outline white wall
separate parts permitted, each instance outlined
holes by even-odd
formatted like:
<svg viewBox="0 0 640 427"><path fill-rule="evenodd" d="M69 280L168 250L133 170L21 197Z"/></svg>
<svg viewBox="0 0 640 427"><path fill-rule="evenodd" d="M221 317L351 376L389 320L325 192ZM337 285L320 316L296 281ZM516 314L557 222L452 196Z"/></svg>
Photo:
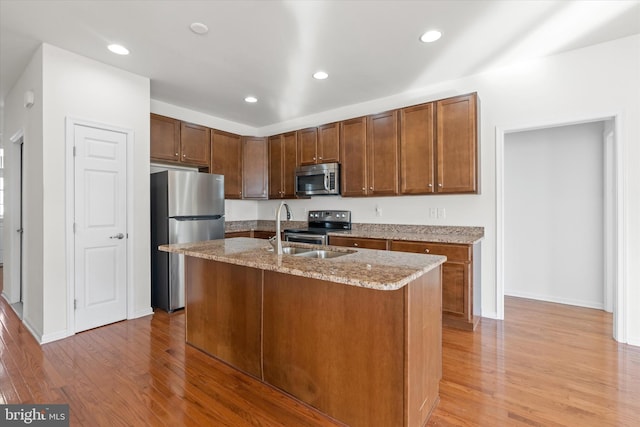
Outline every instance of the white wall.
<svg viewBox="0 0 640 427"><path fill-rule="evenodd" d="M477 91L481 101L480 166L482 194L462 196L414 196L369 199L317 197L307 201L291 201L295 219L304 220L304 209L319 207L351 209L356 222L404 223L484 226L485 238L482 243L482 316L495 318L499 316L497 300L497 244L496 231L497 211L496 170L502 166L496 163L496 130L513 130L571 123L617 116L619 129L617 139L624 154L622 191L624 199L623 225L626 238L622 254L626 266L621 276L628 286L628 291L624 298L627 316L624 320L625 336L617 338L640 346L640 262L640 170L637 166L640 162L640 102L640 36L636 35L607 43L490 71L479 75L438 83L419 90L342 108L262 128L237 133L265 136L461 94ZM257 202L258 219L273 219L276 201ZM430 219L425 212L428 207L445 208L446 219ZM375 217L375 205L382 207L382 217ZM152 111L162 114L168 110L156 110L153 102ZM234 131L221 125L220 130Z"/></svg>
<svg viewBox="0 0 640 427"><path fill-rule="evenodd" d="M133 300L127 310L133 317L151 313L150 302L149 251L149 120L150 80L45 44L39 50L32 62L40 74L31 75L29 67L7 99L5 129L9 136L19 128L25 128L25 195L28 204L25 221L25 270L27 274L25 285L28 294L25 298L25 320L32 324L36 336L44 342L65 336L72 332L67 329L67 271L65 217L71 213L66 212L65 149L65 118L72 117L134 130L132 179L133 223L128 223L128 232L133 250L130 277L133 288ZM36 83L36 104L30 111L24 111L21 94Z"/></svg>
<svg viewBox="0 0 640 427"><path fill-rule="evenodd" d="M583 124L512 133L505 138L505 294L600 309L604 308L604 208L603 203L604 161L603 121Z"/></svg>
<svg viewBox="0 0 640 427"><path fill-rule="evenodd" d="M19 174L20 154L19 147L9 141L13 136L22 130L24 139L24 184L23 246L25 267L23 280L24 290L23 322L37 337L41 337L44 331L43 284L44 277L42 240L44 207L43 202L43 103L43 51L41 46L36 52L21 76L5 99L4 114L3 144L5 151L5 214L4 221L6 230L17 230L19 226L19 207L20 203L19 182ZM18 251L19 233L6 233L4 244L5 259L4 268L4 295L10 303L19 301L20 260ZM24 107L24 95L25 91L34 91L35 103L29 110Z"/></svg>

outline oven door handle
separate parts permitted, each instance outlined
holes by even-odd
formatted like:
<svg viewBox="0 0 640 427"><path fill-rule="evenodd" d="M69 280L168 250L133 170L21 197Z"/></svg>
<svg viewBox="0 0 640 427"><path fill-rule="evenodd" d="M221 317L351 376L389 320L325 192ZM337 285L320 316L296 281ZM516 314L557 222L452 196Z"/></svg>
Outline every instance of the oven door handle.
<svg viewBox="0 0 640 427"><path fill-rule="evenodd" d="M326 240L326 235L313 234L303 233L291 233L285 232L284 237L286 241L300 241L294 239L302 239L305 241L316 241L320 244L323 244ZM294 240L290 240L291 237Z"/></svg>

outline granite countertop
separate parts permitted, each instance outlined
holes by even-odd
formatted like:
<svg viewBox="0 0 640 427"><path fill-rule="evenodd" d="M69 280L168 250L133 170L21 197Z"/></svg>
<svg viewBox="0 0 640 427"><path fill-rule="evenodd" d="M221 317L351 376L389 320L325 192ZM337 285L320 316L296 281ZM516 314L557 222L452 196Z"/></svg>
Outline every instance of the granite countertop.
<svg viewBox="0 0 640 427"><path fill-rule="evenodd" d="M445 256L362 249L356 250L338 247L283 242L283 246L306 247L312 249L327 249L347 253L347 255L329 259L317 259L287 255L278 255L273 252L269 243L263 239L240 237L191 243L163 245L158 248L166 252L179 253L200 258L328 281L379 290L397 290L446 261Z"/></svg>
<svg viewBox="0 0 640 427"><path fill-rule="evenodd" d="M328 235L339 235L362 238L375 238L389 240L400 240L457 244L474 244L482 240L484 236L484 227L458 226L440 226L418 225L352 223L352 230L346 231L329 232ZM275 221L259 220L257 221L233 221L226 223L226 231L247 231L252 230L275 231ZM281 229L296 228L306 228L307 223L303 221L283 221Z"/></svg>

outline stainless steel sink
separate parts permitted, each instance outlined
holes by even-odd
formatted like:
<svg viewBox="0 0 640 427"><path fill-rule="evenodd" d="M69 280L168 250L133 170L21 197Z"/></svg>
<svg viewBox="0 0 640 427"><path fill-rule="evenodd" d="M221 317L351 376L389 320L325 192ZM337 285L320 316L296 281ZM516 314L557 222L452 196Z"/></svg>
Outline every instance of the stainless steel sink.
<svg viewBox="0 0 640 427"><path fill-rule="evenodd" d="M351 252L346 252L326 250L306 250L305 252L301 252L294 255L300 257L317 258L324 259L340 257L341 256L347 255Z"/></svg>
<svg viewBox="0 0 640 427"><path fill-rule="evenodd" d="M298 255L312 251L314 250L309 248L291 247L284 247L282 248L283 254L296 255Z"/></svg>

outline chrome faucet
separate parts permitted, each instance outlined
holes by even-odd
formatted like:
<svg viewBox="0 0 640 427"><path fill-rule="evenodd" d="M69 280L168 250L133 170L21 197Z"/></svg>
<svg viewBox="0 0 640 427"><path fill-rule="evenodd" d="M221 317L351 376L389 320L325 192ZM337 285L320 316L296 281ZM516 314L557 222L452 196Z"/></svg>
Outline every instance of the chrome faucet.
<svg viewBox="0 0 640 427"><path fill-rule="evenodd" d="M280 255L283 253L282 247L281 230L281 224L280 226L281 218L281 210L283 206L286 208L287 216L287 220L291 220L291 212L288 205L282 201L276 211L276 245L275 249L277 254Z"/></svg>

